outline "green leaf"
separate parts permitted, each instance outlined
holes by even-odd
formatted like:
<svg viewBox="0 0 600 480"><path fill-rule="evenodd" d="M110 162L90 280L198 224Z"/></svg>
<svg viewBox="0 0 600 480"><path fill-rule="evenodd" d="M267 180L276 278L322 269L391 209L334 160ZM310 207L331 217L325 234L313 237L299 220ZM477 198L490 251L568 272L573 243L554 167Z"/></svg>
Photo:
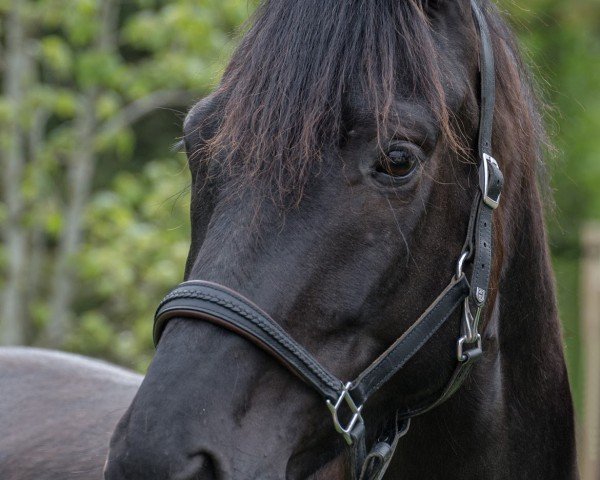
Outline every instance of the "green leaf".
<svg viewBox="0 0 600 480"><path fill-rule="evenodd" d="M65 40L57 35L51 35L42 39L40 46L41 46L42 59L45 65L52 70L61 78L66 78L71 74L73 67L73 59L72 52Z"/></svg>

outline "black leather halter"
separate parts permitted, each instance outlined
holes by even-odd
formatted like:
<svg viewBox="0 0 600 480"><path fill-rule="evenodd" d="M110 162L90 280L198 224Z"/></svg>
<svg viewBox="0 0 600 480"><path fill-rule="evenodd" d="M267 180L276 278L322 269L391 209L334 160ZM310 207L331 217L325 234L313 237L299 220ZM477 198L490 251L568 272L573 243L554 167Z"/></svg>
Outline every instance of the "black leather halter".
<svg viewBox="0 0 600 480"><path fill-rule="evenodd" d="M466 239L461 253L458 258L456 274L437 298L410 328L353 381L345 382L333 375L262 310L238 293L220 285L204 281L189 281L181 284L167 295L156 310L153 339L157 345L168 321L174 318L187 318L205 321L218 325L246 338L276 358L323 397L332 415L334 426L350 446L353 465L352 478L359 480L380 480L387 470L398 441L408 429L411 418L432 409L446 400L460 387L471 369L474 362L482 353L478 324L487 299L492 263L492 214L498 205L504 178L491 153L493 117L495 102L495 76L494 59L489 29L483 13L476 0L471 0L473 14L480 33L480 57L481 91L478 159L479 165L479 187L473 202ZM386 423L383 434L367 453L362 409L369 399L403 367L460 307L462 311L461 331L457 341L457 365L445 388L411 408L397 411L393 418ZM343 407L351 412L350 420L343 426L337 412ZM469 281L462 269L467 262L472 262L472 273Z"/></svg>

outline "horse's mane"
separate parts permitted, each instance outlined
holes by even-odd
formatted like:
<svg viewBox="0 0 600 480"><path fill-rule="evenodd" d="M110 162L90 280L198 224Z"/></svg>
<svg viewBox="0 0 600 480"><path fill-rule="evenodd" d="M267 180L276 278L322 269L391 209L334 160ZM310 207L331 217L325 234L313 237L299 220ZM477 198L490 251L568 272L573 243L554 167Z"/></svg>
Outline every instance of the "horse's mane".
<svg viewBox="0 0 600 480"><path fill-rule="evenodd" d="M417 94L426 99L428 107L435 116L448 147L456 151L468 151L472 145L465 145L447 106L443 87L444 81L428 15L429 2L422 0L266 0L256 12L252 23L226 70L218 90L224 101L219 111L219 128L207 145L209 156L221 158L230 171L245 182L264 178L277 187L278 196L284 196L291 192L300 193L311 169L319 163L322 153L338 147L344 134L344 107L350 81L359 86L366 106L373 110L379 139L394 122L392 105L399 92L408 95ZM537 159L538 141L543 131L526 71L522 63L512 34L494 8L486 3L485 10L493 32L499 81L498 90L497 123L517 133L516 144L525 158L532 152ZM477 46L477 37L473 36L474 50Z"/></svg>

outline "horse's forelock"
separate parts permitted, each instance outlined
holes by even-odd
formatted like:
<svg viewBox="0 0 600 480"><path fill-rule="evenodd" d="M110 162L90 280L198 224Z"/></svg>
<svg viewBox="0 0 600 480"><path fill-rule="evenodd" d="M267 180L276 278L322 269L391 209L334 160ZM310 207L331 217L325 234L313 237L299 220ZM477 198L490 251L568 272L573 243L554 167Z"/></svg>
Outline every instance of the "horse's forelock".
<svg viewBox="0 0 600 480"><path fill-rule="evenodd" d="M438 52L424 2L420 0L344 0L303 0L268 0L258 8L252 25L231 60L219 88L226 101L218 113L220 126L214 137L207 142L206 155L221 157L226 168L245 184L262 180L273 187L280 201L291 194L298 200L309 174L325 152L336 148L343 136L343 115L349 88L358 86L366 104L373 114L380 140L395 123L393 104L399 93L414 93L425 100L450 148L463 152L470 147L461 143L462 136L455 132L443 89L445 78L438 59L444 52ZM499 108L517 107L524 102L531 102L529 93L519 96L508 93L509 97ZM526 106L532 114L522 129L539 138L535 107ZM500 87L510 91L511 83L519 82L519 91L530 91L529 83L518 77L500 80ZM514 43L495 36L496 48L518 58ZM487 11L495 25L503 25L496 12Z"/></svg>

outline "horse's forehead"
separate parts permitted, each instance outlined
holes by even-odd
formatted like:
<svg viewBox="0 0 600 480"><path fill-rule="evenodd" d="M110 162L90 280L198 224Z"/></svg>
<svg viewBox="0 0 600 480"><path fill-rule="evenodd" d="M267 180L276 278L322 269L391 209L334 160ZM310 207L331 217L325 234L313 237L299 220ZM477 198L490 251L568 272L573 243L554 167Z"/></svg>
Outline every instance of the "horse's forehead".
<svg viewBox="0 0 600 480"><path fill-rule="evenodd" d="M428 106L427 99L414 95L410 96L399 93L391 109L393 117L393 128L396 129L395 134L402 136L403 132L410 137L409 132L424 137L432 138L436 136L437 130L435 115ZM350 129L362 129L376 133L378 123L374 108L367 103L365 94L357 89L348 92L345 100L344 113L344 121Z"/></svg>

